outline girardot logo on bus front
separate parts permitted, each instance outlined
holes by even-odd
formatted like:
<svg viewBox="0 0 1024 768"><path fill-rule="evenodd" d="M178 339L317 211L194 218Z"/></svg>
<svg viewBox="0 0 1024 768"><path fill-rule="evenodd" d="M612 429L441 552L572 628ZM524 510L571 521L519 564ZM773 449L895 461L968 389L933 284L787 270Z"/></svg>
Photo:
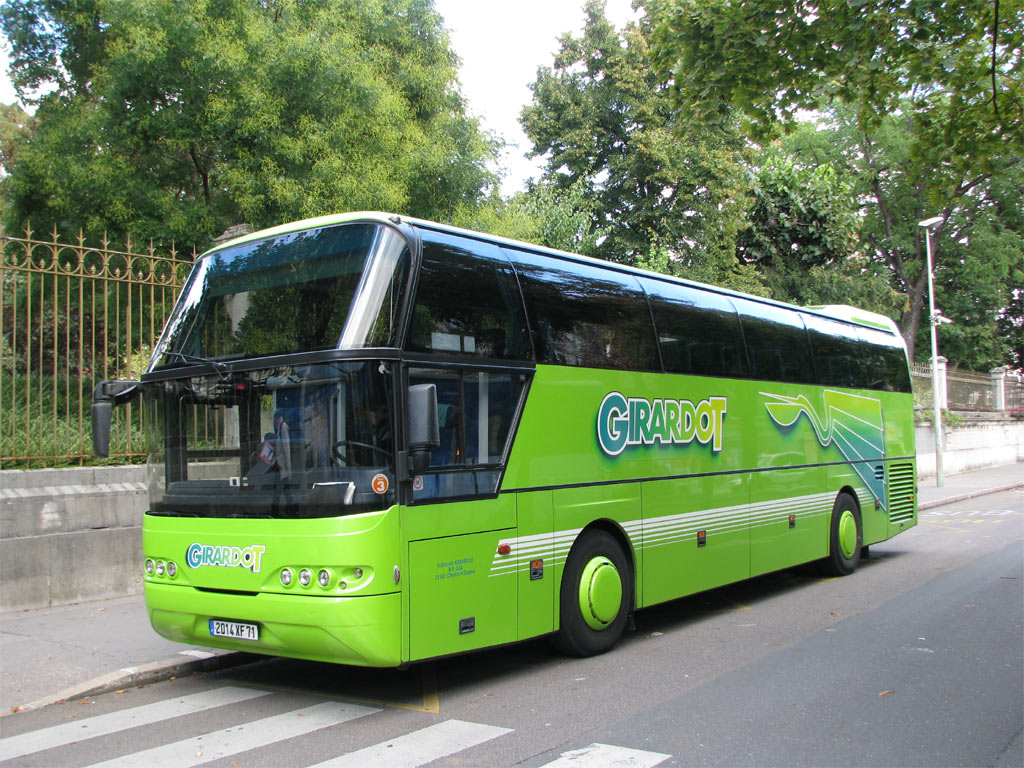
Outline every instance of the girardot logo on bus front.
<svg viewBox="0 0 1024 768"><path fill-rule="evenodd" d="M727 410L727 397L710 397L697 403L683 399L665 399L627 398L619 392L611 392L604 397L597 415L597 437L602 451L609 456L617 456L628 447L660 443L664 445L686 445L694 440L704 445L710 444L713 452L722 451L724 417Z"/></svg>
<svg viewBox="0 0 1024 768"><path fill-rule="evenodd" d="M238 567L250 569L254 573L259 573L261 565L261 559L266 550L264 545L253 545L243 548L235 546L216 546L193 543L188 548L186 554L186 562L189 568L195 569L203 566L226 567Z"/></svg>

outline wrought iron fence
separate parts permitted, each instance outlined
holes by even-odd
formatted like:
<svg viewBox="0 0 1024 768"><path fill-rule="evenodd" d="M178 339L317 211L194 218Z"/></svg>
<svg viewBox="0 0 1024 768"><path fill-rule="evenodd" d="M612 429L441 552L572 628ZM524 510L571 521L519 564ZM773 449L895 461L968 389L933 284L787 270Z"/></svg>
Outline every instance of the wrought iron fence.
<svg viewBox="0 0 1024 768"><path fill-rule="evenodd" d="M933 397L932 374L930 366L914 362L911 366L911 381L914 398L914 403L916 407L928 409L933 409Z"/></svg>
<svg viewBox="0 0 1024 768"><path fill-rule="evenodd" d="M946 372L947 400L947 407L951 410L978 411L993 411L997 409L997 387L992 375L956 370Z"/></svg>
<svg viewBox="0 0 1024 768"><path fill-rule="evenodd" d="M21 238L0 230L0 468L26 468L84 463L92 458L90 408L92 389L99 380L139 376L196 255L183 258L174 248L158 253L152 243L139 252L129 240L121 251L105 240L98 246L87 245L80 233L76 243L61 242L55 230L48 239L37 239L29 228ZM111 457L122 460L143 455L141 407L118 409L112 432Z"/></svg>
<svg viewBox="0 0 1024 768"><path fill-rule="evenodd" d="M997 369L988 373L980 373L958 370L947 370L944 362L939 368L939 383L938 390L941 407L952 411L1003 412L1015 417L1024 417L1024 381L1020 372ZM916 363L911 366L911 375L915 406L930 410L933 406L933 395L934 391L931 366Z"/></svg>

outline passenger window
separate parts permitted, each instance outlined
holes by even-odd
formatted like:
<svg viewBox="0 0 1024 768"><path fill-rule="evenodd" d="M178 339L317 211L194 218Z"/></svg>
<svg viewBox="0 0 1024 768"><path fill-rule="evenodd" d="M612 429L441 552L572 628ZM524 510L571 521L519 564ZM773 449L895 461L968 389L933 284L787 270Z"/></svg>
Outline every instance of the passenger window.
<svg viewBox="0 0 1024 768"><path fill-rule="evenodd" d="M808 314L806 320L817 376L818 384L852 388L860 388L868 386L866 345L861 344L857 327L846 323Z"/></svg>
<svg viewBox="0 0 1024 768"><path fill-rule="evenodd" d="M514 425L528 377L528 373L515 371L478 371L454 369L415 368L409 370L409 385L433 383L437 388L440 446L432 452L430 466L414 484L414 500L421 500L496 494Z"/></svg>
<svg viewBox="0 0 1024 768"><path fill-rule="evenodd" d="M502 359L529 360L532 356L522 303L516 279L508 260L496 246L474 240L422 230L423 256L413 315L406 345L409 350Z"/></svg>
<svg viewBox="0 0 1024 768"><path fill-rule="evenodd" d="M747 364L739 318L728 298L713 292L688 286L666 283L655 280L642 279L641 283L648 294L665 371L707 376L741 377L747 375Z"/></svg>
<svg viewBox="0 0 1024 768"><path fill-rule="evenodd" d="M509 251L521 283L535 349L538 361L575 366L638 370L661 370L648 303L636 279L630 276L584 264L520 251Z"/></svg>
<svg viewBox="0 0 1024 768"><path fill-rule="evenodd" d="M911 386L906 352L901 338L892 334L865 328L857 330L866 344L867 366L867 387L874 389L901 392L911 392Z"/></svg>
<svg viewBox="0 0 1024 768"><path fill-rule="evenodd" d="M758 379L800 383L815 383L815 374L807 334L800 314L793 310L734 297L734 302L740 314L752 376Z"/></svg>

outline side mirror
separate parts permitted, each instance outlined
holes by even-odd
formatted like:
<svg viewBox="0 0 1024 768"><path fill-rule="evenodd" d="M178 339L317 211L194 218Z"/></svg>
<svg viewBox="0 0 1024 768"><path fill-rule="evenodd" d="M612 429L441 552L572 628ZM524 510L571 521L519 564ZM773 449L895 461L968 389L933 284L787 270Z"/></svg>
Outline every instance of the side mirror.
<svg viewBox="0 0 1024 768"><path fill-rule="evenodd" d="M105 458L109 456L109 448L112 413L112 402L108 400L94 401L91 406L93 447L94 455Z"/></svg>
<svg viewBox="0 0 1024 768"><path fill-rule="evenodd" d="M139 393L139 382L133 381L100 381L94 389L93 402L91 408L94 455L106 458L109 454L110 432L113 406L127 403L134 399Z"/></svg>
<svg viewBox="0 0 1024 768"><path fill-rule="evenodd" d="M409 419L409 445L410 469L414 475L427 469L430 465L430 456L432 451L440 446L439 427L437 409L437 393L435 384L418 384L409 387L407 400Z"/></svg>

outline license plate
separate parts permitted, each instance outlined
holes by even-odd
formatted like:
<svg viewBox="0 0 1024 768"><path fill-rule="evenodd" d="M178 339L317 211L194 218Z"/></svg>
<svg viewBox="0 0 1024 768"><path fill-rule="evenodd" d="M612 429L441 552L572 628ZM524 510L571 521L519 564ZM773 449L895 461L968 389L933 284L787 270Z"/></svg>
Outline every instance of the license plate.
<svg viewBox="0 0 1024 768"><path fill-rule="evenodd" d="M209 622L209 629L211 636L248 640L259 640L258 625L210 619Z"/></svg>

